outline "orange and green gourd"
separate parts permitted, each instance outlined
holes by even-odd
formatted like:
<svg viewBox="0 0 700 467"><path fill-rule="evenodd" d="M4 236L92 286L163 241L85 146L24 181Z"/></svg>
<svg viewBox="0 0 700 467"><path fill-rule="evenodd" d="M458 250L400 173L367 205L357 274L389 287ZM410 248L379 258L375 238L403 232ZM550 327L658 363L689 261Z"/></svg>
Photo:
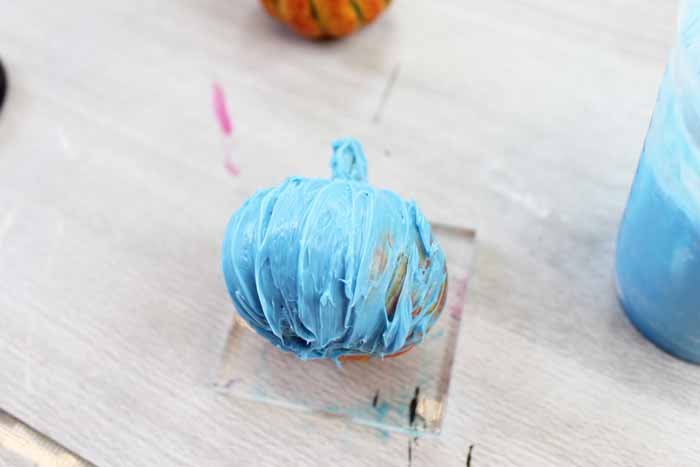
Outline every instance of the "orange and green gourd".
<svg viewBox="0 0 700 467"><path fill-rule="evenodd" d="M260 0L269 14L286 24L299 34L308 38L316 39L329 38L340 38L351 34L365 25L375 20L390 4L392 0Z"/></svg>

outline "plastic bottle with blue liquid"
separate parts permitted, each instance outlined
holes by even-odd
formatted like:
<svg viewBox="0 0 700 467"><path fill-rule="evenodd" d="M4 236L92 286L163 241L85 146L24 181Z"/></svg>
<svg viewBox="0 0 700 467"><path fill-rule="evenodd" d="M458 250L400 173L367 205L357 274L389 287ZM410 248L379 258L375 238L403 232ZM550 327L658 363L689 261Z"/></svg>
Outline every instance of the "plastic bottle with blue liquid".
<svg viewBox="0 0 700 467"><path fill-rule="evenodd" d="M681 7L678 36L667 65L631 192L619 232L616 256L617 285L620 300L628 316L641 332L658 346L676 356L700 364L700 0L684 0Z"/></svg>

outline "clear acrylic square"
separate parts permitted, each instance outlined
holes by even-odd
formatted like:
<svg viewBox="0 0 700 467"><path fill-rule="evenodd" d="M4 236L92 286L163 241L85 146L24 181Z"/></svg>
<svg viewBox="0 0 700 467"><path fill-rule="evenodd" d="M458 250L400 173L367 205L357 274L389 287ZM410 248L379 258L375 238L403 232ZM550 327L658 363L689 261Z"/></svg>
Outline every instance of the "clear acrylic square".
<svg viewBox="0 0 700 467"><path fill-rule="evenodd" d="M285 408L345 417L357 423L374 427L387 432L398 432L413 436L439 433L446 406L454 354L460 333L462 312L465 304L475 245L476 231L439 224L433 224L432 228L445 254L449 276L447 300L443 314L422 343L407 353L395 358L344 362L340 368L334 362L323 360L301 361L291 354L280 351L253 331L235 314L214 377L214 388L227 396L252 400Z"/></svg>

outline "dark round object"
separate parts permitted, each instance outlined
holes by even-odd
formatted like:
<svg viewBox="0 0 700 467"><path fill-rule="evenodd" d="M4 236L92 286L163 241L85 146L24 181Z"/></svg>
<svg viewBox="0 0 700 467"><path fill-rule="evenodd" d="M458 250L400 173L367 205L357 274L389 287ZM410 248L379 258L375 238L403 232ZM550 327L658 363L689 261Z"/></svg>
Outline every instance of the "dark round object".
<svg viewBox="0 0 700 467"><path fill-rule="evenodd" d="M2 110L2 103L5 102L5 93L7 90L7 77L5 74L5 67L2 66L2 62L0 59L0 110Z"/></svg>
<svg viewBox="0 0 700 467"><path fill-rule="evenodd" d="M0 111L2 108L7 88L7 83L6 74L1 60L0 63Z"/></svg>

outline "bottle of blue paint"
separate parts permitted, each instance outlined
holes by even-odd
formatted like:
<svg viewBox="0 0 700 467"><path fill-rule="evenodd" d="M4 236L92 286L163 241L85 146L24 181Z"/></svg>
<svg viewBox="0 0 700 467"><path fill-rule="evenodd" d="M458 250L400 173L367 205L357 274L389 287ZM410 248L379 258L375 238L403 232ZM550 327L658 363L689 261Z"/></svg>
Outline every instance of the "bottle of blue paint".
<svg viewBox="0 0 700 467"><path fill-rule="evenodd" d="M700 0L686 0L682 2L678 36L667 65L631 192L619 232L616 257L617 286L620 300L629 318L643 334L661 348L685 360L700 363Z"/></svg>

